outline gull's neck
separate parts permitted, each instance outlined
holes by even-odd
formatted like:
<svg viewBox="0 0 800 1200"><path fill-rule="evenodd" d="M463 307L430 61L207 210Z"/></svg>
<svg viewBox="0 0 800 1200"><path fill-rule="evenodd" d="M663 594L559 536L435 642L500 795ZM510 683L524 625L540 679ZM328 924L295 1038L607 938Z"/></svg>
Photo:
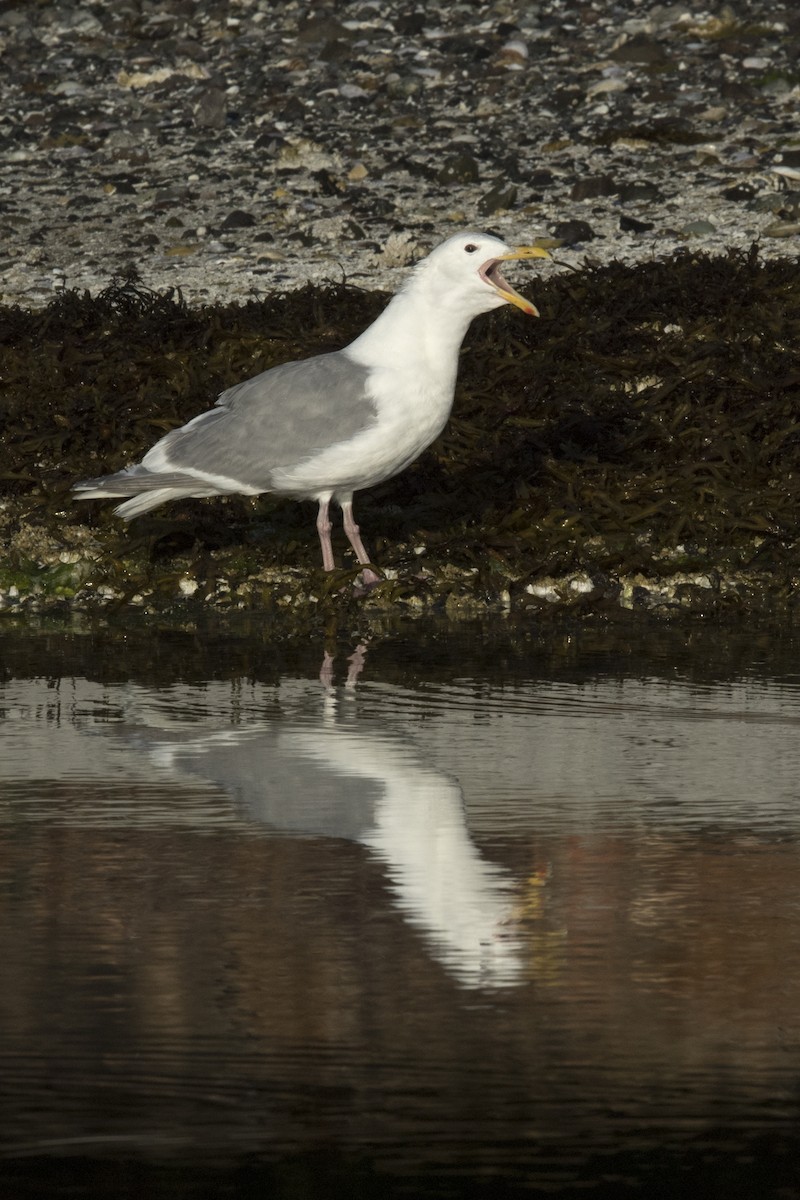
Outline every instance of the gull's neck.
<svg viewBox="0 0 800 1200"><path fill-rule="evenodd" d="M346 350L349 356L367 366L383 366L404 369L424 368L431 376L454 382L461 344L474 313L464 309L463 302L455 304L440 290L435 294L430 281L423 272L411 276L403 288L396 294L382 313Z"/></svg>

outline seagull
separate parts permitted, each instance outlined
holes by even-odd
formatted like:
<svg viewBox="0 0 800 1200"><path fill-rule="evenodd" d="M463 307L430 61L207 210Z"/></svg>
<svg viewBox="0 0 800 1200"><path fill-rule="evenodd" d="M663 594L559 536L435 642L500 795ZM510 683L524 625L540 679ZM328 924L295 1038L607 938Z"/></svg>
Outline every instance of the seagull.
<svg viewBox="0 0 800 1200"><path fill-rule="evenodd" d="M500 268L506 261L550 257L545 249L528 245L512 248L494 236L467 231L448 238L419 262L376 320L344 349L273 367L222 392L214 406L163 436L138 463L111 475L77 482L73 489L77 499L126 498L113 511L127 521L176 498L268 493L318 501L317 528L325 571L334 569L329 507L334 500L342 509L343 527L368 587L381 580L372 569L353 514L353 493L393 477L410 465L442 432L452 408L461 343L473 317L508 303L535 317L539 311L506 281Z"/></svg>

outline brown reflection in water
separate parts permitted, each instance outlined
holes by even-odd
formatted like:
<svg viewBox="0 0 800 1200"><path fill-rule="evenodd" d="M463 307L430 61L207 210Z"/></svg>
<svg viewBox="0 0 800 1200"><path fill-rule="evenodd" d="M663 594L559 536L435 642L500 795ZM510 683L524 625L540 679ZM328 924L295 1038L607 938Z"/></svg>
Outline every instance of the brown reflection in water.
<svg viewBox="0 0 800 1200"><path fill-rule="evenodd" d="M608 1050L631 1058L634 1042L654 1058L662 1057L670 1070L716 1070L725 1064L747 1071L779 1060L781 1049L798 1042L800 1018L794 999L800 968L798 845L794 842L768 841L749 836L660 834L631 837L571 838L550 847L553 905L570 933L559 988L561 1002L581 1012L574 1025L608 1041Z"/></svg>
<svg viewBox="0 0 800 1200"><path fill-rule="evenodd" d="M512 1137L528 1141L568 1136L655 1121L689 1129L762 1104L790 1109L800 1053L800 937L800 866L797 844L724 834L548 838L484 848L521 879L517 906L527 947L523 986L491 997L459 989L393 907L383 869L358 845L344 840L269 838L224 831L199 835L181 830L117 830L28 825L3 831L0 1018L5 1034L5 1138L23 1145L67 1137L128 1136L264 1148L334 1139L348 1143Z"/></svg>

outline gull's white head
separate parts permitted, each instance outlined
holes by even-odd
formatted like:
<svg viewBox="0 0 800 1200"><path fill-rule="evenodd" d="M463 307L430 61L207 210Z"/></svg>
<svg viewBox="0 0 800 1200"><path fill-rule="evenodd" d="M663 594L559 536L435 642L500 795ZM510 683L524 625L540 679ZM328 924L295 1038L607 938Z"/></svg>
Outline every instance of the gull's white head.
<svg viewBox="0 0 800 1200"><path fill-rule="evenodd" d="M537 246L510 247L499 239L487 234L467 231L450 237L430 253L415 269L411 285L434 291L443 306L466 308L473 316L510 302L531 316L539 316L537 308L513 288L504 278L501 272L502 264L513 259L549 258L547 251Z"/></svg>

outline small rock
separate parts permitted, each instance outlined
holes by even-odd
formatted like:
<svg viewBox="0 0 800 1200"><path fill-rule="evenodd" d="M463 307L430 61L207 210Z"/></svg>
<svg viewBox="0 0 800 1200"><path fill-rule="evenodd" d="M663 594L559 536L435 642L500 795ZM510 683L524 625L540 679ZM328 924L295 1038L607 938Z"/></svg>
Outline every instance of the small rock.
<svg viewBox="0 0 800 1200"><path fill-rule="evenodd" d="M501 48L495 61L495 65L503 69L516 71L523 70L527 64L528 56L528 49L526 43L519 39L512 39L505 43Z"/></svg>
<svg viewBox="0 0 800 1200"><path fill-rule="evenodd" d="M281 121L289 124L301 122L306 119L306 105L301 97L295 94L289 96L287 100L280 109L279 115Z"/></svg>
<svg viewBox="0 0 800 1200"><path fill-rule="evenodd" d="M456 183L460 184L475 183L479 181L479 167L475 158L465 152L448 156L444 161L436 176L437 181L442 184L449 184Z"/></svg>
<svg viewBox="0 0 800 1200"><path fill-rule="evenodd" d="M136 188L130 180L124 179L118 179L112 181L105 185L104 190L110 195L114 194L119 195L136 195Z"/></svg>
<svg viewBox="0 0 800 1200"><path fill-rule="evenodd" d="M403 232L393 233L388 236L381 252L381 264L389 266L404 266L411 262L417 257L419 248L414 240L413 235L405 231Z"/></svg>
<svg viewBox="0 0 800 1200"><path fill-rule="evenodd" d="M712 106L698 114L698 119L712 123L716 123L725 119L729 110L722 106Z"/></svg>
<svg viewBox="0 0 800 1200"><path fill-rule="evenodd" d="M211 87L205 88L194 107L193 113L195 124L201 128L220 129L225 127L227 119L227 108L225 92L221 87Z"/></svg>
<svg viewBox="0 0 800 1200"><path fill-rule="evenodd" d="M546 600L549 603L558 603L560 599L559 593L555 585L554 581L549 578L544 578L540 582L528 584L525 589L526 593L540 599Z"/></svg>
<svg viewBox="0 0 800 1200"><path fill-rule="evenodd" d="M685 223L680 230L681 235L688 237L705 236L715 233L717 228L714 224L707 220L703 219L699 219Z"/></svg>
<svg viewBox="0 0 800 1200"><path fill-rule="evenodd" d="M399 14L394 21L395 28L398 33L406 37L415 37L422 33L425 27L426 16L424 12L420 11L414 11L403 14Z"/></svg>
<svg viewBox="0 0 800 1200"><path fill-rule="evenodd" d="M756 193L755 189L752 185L745 183L739 183L724 189L722 193L723 197L728 200L738 202L742 202L752 200Z"/></svg>
<svg viewBox="0 0 800 1200"><path fill-rule="evenodd" d="M615 78L601 80L590 86L587 90L586 94L588 99L601 95L607 95L615 93L619 93L627 90L627 85L623 80Z"/></svg>
<svg viewBox="0 0 800 1200"><path fill-rule="evenodd" d="M800 181L800 170L794 167L787 165L782 164L775 165L770 168L771 173L778 176L779 181L786 181L786 185Z"/></svg>
<svg viewBox="0 0 800 1200"><path fill-rule="evenodd" d="M643 34L637 34L612 50L609 56L612 60L618 63L631 63L647 65L659 65L668 61L668 56L664 47L659 43Z"/></svg>
<svg viewBox="0 0 800 1200"><path fill-rule="evenodd" d="M619 199L621 203L642 202L656 202L662 200L662 195L659 189L655 184L648 181L638 181L621 185L619 189Z"/></svg>
<svg viewBox="0 0 800 1200"><path fill-rule="evenodd" d="M771 191L766 194L756 196L748 206L753 212L775 213L786 211L789 206L785 194L777 191Z"/></svg>
<svg viewBox="0 0 800 1200"><path fill-rule="evenodd" d="M488 216L497 212L513 208L517 199L517 188L513 183L506 186L498 184L482 197L478 203L478 210L482 216Z"/></svg>
<svg viewBox="0 0 800 1200"><path fill-rule="evenodd" d="M326 196L336 196L340 194L343 189L340 182L332 172L324 168L323 170L312 172L313 178L319 183L321 193Z"/></svg>
<svg viewBox="0 0 800 1200"><path fill-rule="evenodd" d="M646 151L650 150L652 145L651 141L646 138L624 135L614 139L612 144L614 148L636 152Z"/></svg>
<svg viewBox="0 0 800 1200"><path fill-rule="evenodd" d="M590 577L586 575L581 575L575 577L570 580L569 585L570 590L579 594L583 594L593 591L594 584Z"/></svg>
<svg viewBox="0 0 800 1200"><path fill-rule="evenodd" d="M79 96L85 94L86 90L85 86L73 80L66 80L60 82L53 87L53 94L69 97Z"/></svg>
<svg viewBox="0 0 800 1200"><path fill-rule="evenodd" d="M762 231L763 236L775 238L786 238L794 236L800 233L800 223L794 222L776 222L764 228Z"/></svg>
<svg viewBox="0 0 800 1200"><path fill-rule="evenodd" d="M155 84L164 83L175 75L198 79L208 79L208 72L202 67L195 64L188 64L187 66L176 69L171 67L158 68L150 72L136 72L130 73L124 70L119 71L115 81L123 88L136 90Z"/></svg>
<svg viewBox="0 0 800 1200"><path fill-rule="evenodd" d="M221 231L234 228L253 227L256 223L255 218L249 213L242 210L233 210L225 219L220 227Z"/></svg>
<svg viewBox="0 0 800 1200"><path fill-rule="evenodd" d="M297 38L298 42L310 44L322 44L328 41L342 38L346 39L349 35L345 26L332 15L325 13L316 14L312 8L311 15L303 17L298 24Z"/></svg>
<svg viewBox="0 0 800 1200"><path fill-rule="evenodd" d="M641 221L623 214L620 218L620 230L624 232L641 233L654 229L654 222Z"/></svg>
<svg viewBox="0 0 800 1200"><path fill-rule="evenodd" d="M552 230L553 236L559 239L565 245L573 245L589 241L595 238L596 234L587 222L573 219L560 222L555 225Z"/></svg>
<svg viewBox="0 0 800 1200"><path fill-rule="evenodd" d="M605 175L591 176L578 180L573 186L570 193L570 198L574 200L585 200L614 194L618 191L618 187L611 175Z"/></svg>
<svg viewBox="0 0 800 1200"><path fill-rule="evenodd" d="M520 166L518 158L514 155L508 155L498 162L502 176L510 182L521 183L526 181L526 176L523 170Z"/></svg>
<svg viewBox="0 0 800 1200"><path fill-rule="evenodd" d="M344 83L339 88L339 94L345 99L363 99L368 97L370 93L366 90L358 85Z"/></svg>

